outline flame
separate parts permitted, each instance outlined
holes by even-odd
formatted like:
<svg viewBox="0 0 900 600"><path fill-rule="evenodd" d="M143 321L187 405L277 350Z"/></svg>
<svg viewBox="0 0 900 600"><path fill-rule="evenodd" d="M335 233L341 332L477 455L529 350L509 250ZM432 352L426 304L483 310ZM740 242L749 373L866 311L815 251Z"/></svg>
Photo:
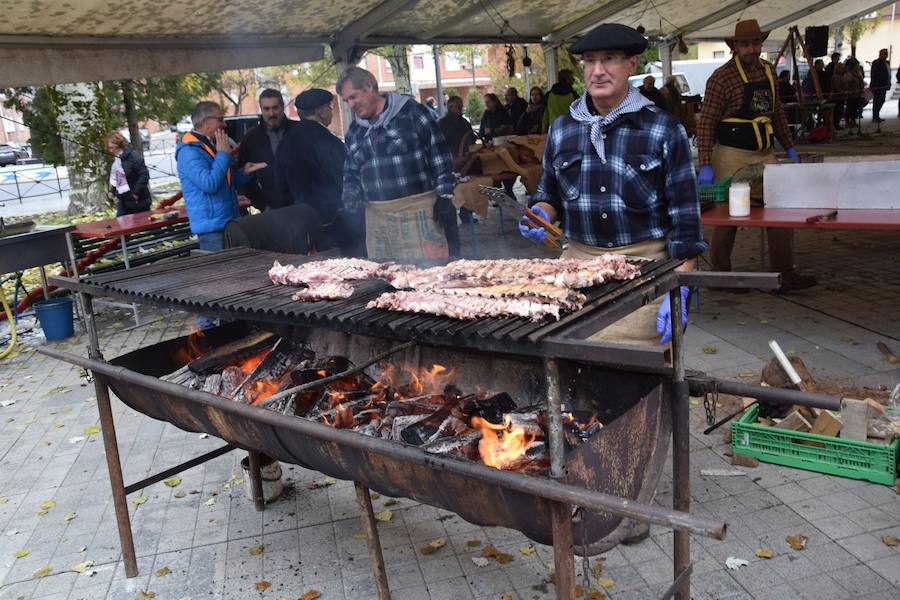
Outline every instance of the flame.
<svg viewBox="0 0 900 600"><path fill-rule="evenodd" d="M473 427L481 431L482 437L479 443L479 453L484 464L499 469L507 468L524 456L527 448L534 441L535 436L526 432L524 428L518 425L514 426L509 415L505 415L504 424L495 424L476 416L472 418L471 423Z"/></svg>
<svg viewBox="0 0 900 600"><path fill-rule="evenodd" d="M185 365L191 362L212 349L211 345L205 338L205 333L194 324L191 334L187 338L186 344L179 346L172 354L172 358L180 364Z"/></svg>
<svg viewBox="0 0 900 600"><path fill-rule="evenodd" d="M455 369L451 369L439 364L433 364L428 368L412 369L406 366L398 367L390 362L380 374L372 390L376 391L384 387L405 388L411 396L442 393L447 385L455 379Z"/></svg>

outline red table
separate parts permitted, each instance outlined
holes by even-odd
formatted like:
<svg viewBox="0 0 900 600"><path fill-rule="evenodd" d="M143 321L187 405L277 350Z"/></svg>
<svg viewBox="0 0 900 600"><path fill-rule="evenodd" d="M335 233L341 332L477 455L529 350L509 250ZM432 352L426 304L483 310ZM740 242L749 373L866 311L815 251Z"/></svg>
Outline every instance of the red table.
<svg viewBox="0 0 900 600"><path fill-rule="evenodd" d="M838 209L836 218L828 220L821 220L815 223L806 223L807 218L829 213L832 209L822 208L816 209L752 207L749 217L730 217L728 213L728 202L722 202L703 212L701 216L702 225L718 225L748 227L762 227L859 230L900 230L900 209Z"/></svg>

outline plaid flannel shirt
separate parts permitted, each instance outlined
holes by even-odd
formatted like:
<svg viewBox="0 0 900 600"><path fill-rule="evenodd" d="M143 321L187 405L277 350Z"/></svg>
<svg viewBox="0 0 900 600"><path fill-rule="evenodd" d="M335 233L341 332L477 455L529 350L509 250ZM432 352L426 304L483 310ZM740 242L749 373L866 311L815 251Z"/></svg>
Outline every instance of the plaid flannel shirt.
<svg viewBox="0 0 900 600"><path fill-rule="evenodd" d="M664 238L672 233L665 247L670 257L682 259L694 257L707 249L700 227L700 208L690 144L683 126L670 114L655 107L645 107L637 112L627 113L603 130L606 159L601 160L590 139L590 125L578 122L568 112L557 119L550 128L543 158L543 176L531 203L548 202L558 211L567 237L590 246L612 248L634 244L643 240Z"/></svg>
<svg viewBox="0 0 900 600"><path fill-rule="evenodd" d="M376 127L368 132L354 120L347 133L345 140L347 151L343 174L343 202L345 206L357 206L362 202L392 200L437 189L438 196L452 194L456 183L452 170L452 160L449 148L436 122L425 107L413 101L408 101L393 119L384 126Z"/></svg>
<svg viewBox="0 0 900 600"><path fill-rule="evenodd" d="M716 140L716 128L721 120L740 111L743 99L743 81L733 58L714 71L707 84L702 104L702 109L697 122L697 143L700 165L712 165L712 147ZM776 138L785 149L794 146L776 84L775 106L771 118ZM749 83L764 82L768 83L768 78L759 62L753 69L744 69ZM775 70L771 63L765 63L770 68L774 79Z"/></svg>

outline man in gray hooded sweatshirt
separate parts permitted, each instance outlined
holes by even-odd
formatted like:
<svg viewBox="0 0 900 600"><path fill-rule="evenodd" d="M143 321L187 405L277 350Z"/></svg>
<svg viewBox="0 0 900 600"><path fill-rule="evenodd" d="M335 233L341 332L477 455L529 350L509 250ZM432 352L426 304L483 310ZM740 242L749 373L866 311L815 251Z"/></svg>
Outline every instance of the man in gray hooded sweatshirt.
<svg viewBox="0 0 900 600"><path fill-rule="evenodd" d="M376 78L368 71L358 67L350 67L342 73L336 84L337 91L353 112L354 119L345 136L347 152L343 177L343 203L348 210L365 205L366 215L367 247L370 258L435 258L449 254L454 256L459 254L459 237L455 211L451 199L456 181L452 171L451 153L437 123L426 108L411 98L397 93L379 94ZM417 243L410 244L408 233L412 226ZM433 221L441 224L443 233L433 226ZM422 218L427 209L428 219Z"/></svg>

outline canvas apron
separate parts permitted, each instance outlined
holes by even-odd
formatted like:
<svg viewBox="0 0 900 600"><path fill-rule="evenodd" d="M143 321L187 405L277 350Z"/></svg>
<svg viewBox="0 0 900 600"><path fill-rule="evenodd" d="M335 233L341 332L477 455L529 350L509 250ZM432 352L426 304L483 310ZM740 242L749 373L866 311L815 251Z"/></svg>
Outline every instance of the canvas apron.
<svg viewBox="0 0 900 600"><path fill-rule="evenodd" d="M661 335L656 329L656 320L658 311L664 296L629 314L613 324L591 336L588 340L637 345L658 348ZM608 253L624 254L628 256L659 260L668 258L665 248L666 238L641 241L635 244L612 248L601 248L587 245L571 240L567 249L562 254L563 258L589 259Z"/></svg>
<svg viewBox="0 0 900 600"><path fill-rule="evenodd" d="M387 201L368 202L365 209L366 229L366 246L369 259L432 259L449 257L449 250L445 234L441 226L434 219L434 206L437 199L436 192L432 191Z"/></svg>

